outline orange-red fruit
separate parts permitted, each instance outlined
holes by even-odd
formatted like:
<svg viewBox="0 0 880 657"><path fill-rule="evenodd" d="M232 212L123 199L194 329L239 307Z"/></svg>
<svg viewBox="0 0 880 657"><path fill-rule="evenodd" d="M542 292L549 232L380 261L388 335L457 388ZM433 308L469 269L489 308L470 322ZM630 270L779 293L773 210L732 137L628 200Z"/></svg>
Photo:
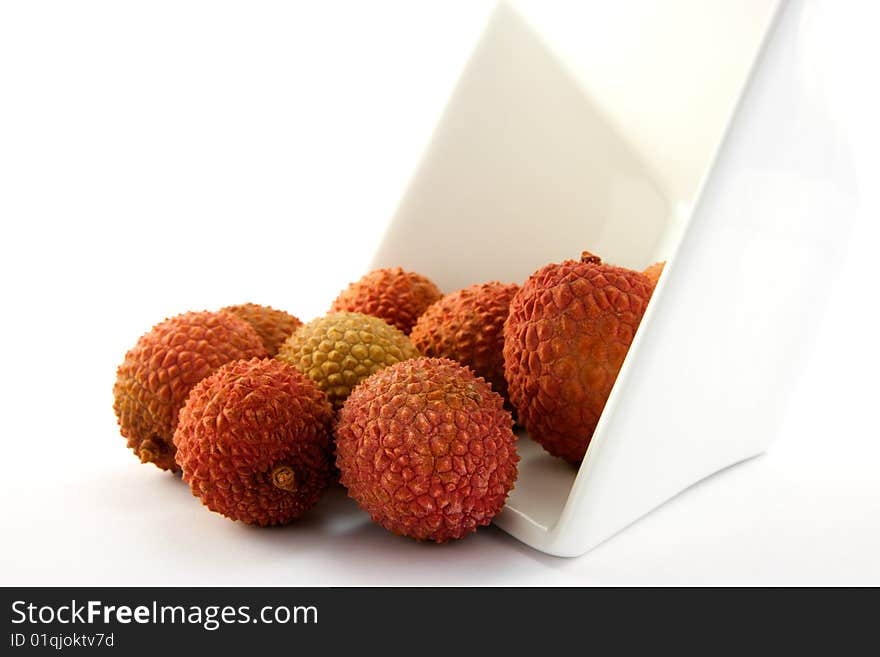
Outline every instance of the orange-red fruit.
<svg viewBox="0 0 880 657"><path fill-rule="evenodd" d="M510 398L518 413L518 420L546 450L575 464L582 460L597 423L651 295L653 286L645 274L602 263L597 257L585 252L581 260L547 265L533 274L512 301L504 332L504 358Z"/></svg>
<svg viewBox="0 0 880 657"><path fill-rule="evenodd" d="M118 370L114 391L114 407L123 437L127 438L128 445L143 462L151 462L161 469L177 471L173 436L180 410L193 386L224 364L242 358L262 357L267 355L260 337L248 323L229 313L204 311L187 313L165 320L139 339L135 347L128 351Z"/></svg>
<svg viewBox="0 0 880 657"><path fill-rule="evenodd" d="M333 414L325 396L312 381L290 366L270 358L229 363L194 387L180 414L180 420L174 436L178 462L193 493L210 509L232 519L263 526L287 523L298 518L316 503L330 481L332 466L331 426Z"/></svg>
<svg viewBox="0 0 880 657"><path fill-rule="evenodd" d="M222 310L233 314L249 323L259 335L269 355L273 356L277 353L279 348L284 342L302 322L296 317L284 311L267 306L251 303L224 307Z"/></svg>
<svg viewBox="0 0 880 657"><path fill-rule="evenodd" d="M392 532L421 540L445 541L461 537L490 522L501 509L516 479L518 458L510 413L503 408L502 398L466 367L447 359L416 358L382 369L355 388L340 412L336 432L337 466L341 473L341 483L374 520Z"/></svg>
<svg viewBox="0 0 880 657"><path fill-rule="evenodd" d="M507 384L504 376L503 347L503 326L508 314L511 299L519 289L518 285L492 282L471 286L445 296L430 306L415 324L410 337L416 348L425 356L449 358L469 367L479 376L485 378L496 392L507 398Z"/></svg>
<svg viewBox="0 0 880 657"><path fill-rule="evenodd" d="M646 268L642 273L649 278L653 286L655 286L659 280L659 278L663 271L665 265L665 261L661 261L653 264Z"/></svg>
<svg viewBox="0 0 880 657"><path fill-rule="evenodd" d="M442 294L438 287L429 279L419 274L404 271L401 267L373 270L353 283L337 297L329 312L347 311L360 313L380 318L407 334L409 334L418 317L433 303L441 298Z"/></svg>

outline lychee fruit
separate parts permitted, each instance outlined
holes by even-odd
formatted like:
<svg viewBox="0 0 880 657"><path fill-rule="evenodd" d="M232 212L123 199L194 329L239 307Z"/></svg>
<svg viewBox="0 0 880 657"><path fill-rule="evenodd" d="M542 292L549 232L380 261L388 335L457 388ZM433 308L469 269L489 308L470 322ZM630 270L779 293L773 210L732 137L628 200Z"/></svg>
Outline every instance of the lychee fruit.
<svg viewBox="0 0 880 657"><path fill-rule="evenodd" d="M250 303L224 307L222 310L233 314L249 323L260 336L269 355L274 357L280 346L302 323L298 318L284 311L268 306Z"/></svg>
<svg viewBox="0 0 880 657"><path fill-rule="evenodd" d="M330 312L348 311L360 313L380 318L407 334L409 334L418 317L433 303L441 298L442 294L438 287L429 279L417 273L404 271L400 266L395 268L379 269L370 272L341 292L331 307Z"/></svg>
<svg viewBox="0 0 880 657"><path fill-rule="evenodd" d="M545 266L533 274L513 298L504 331L504 359L510 399L518 413L518 420L547 451L576 464L582 460L603 409L650 298L654 286L643 273L605 264L597 257L585 252L580 261L571 260Z"/></svg>
<svg viewBox="0 0 880 657"><path fill-rule="evenodd" d="M277 360L256 358L228 363L194 387L180 413L180 419L174 435L178 462L194 496L199 497L208 508L231 519L262 526L284 524L298 518L315 505L331 479L332 465L331 427L333 412L324 395L313 382L294 368Z"/></svg>
<svg viewBox="0 0 880 657"><path fill-rule="evenodd" d="M128 445L143 462L150 462L162 469L177 471L173 435L179 412L193 386L224 364L238 359L267 356L266 351L258 334L248 323L228 312L188 312L165 320L141 337L133 348L127 352L123 363L119 366L114 387L114 407L122 435L126 438Z"/></svg>
<svg viewBox="0 0 880 657"><path fill-rule="evenodd" d="M341 312L329 314L297 328L279 350L277 358L295 367L311 378L326 395L335 409L339 409L354 387L367 377L384 367L418 356L418 352L404 333L378 318L358 313Z"/></svg>
<svg viewBox="0 0 880 657"><path fill-rule="evenodd" d="M449 359L417 358L388 367L371 376L355 389L340 411L336 431L336 464L341 474L340 479L351 497L387 530L416 539L440 542L459 538L490 522L500 512L516 478L518 457L511 413L503 408L503 399L469 369Z"/></svg>
<svg viewBox="0 0 880 657"><path fill-rule="evenodd" d="M661 261L651 265L645 269L642 273L649 278L653 286L656 286L663 271L665 265L665 261Z"/></svg>
<svg viewBox="0 0 880 657"><path fill-rule="evenodd" d="M478 375L487 380L502 397L507 398L507 384L504 375L503 346L503 326L508 314L511 299L519 289L519 285L492 282L474 285L447 295L430 306L417 321L410 335L413 345L425 356L449 358L469 367Z"/></svg>

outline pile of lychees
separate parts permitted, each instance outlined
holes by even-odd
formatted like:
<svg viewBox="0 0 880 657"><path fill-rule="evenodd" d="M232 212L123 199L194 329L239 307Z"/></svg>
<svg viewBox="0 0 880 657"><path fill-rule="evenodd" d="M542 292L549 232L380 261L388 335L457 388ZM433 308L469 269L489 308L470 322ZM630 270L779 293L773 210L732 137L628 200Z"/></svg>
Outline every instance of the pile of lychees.
<svg viewBox="0 0 880 657"><path fill-rule="evenodd" d="M444 296L428 278L399 268L374 270L339 294L328 314L305 324L286 312L250 303L212 311L190 312L165 320L140 338L117 371L114 406L122 434L140 460L181 475L208 508L235 520L261 525L289 524L314 506L327 487L338 480L375 521L395 533L439 542L462 537L499 514L516 479L518 459L513 415L551 453L576 464L582 460L599 417L661 271L661 263L641 273L603 263L586 252L580 260L548 265L534 273L522 286L495 282L475 285Z"/></svg>

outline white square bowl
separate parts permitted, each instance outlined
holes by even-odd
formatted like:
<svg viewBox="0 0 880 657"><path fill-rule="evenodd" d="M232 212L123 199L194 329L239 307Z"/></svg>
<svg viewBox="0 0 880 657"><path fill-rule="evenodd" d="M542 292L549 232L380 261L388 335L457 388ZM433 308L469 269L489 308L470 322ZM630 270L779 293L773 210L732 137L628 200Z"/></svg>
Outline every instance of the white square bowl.
<svg viewBox="0 0 880 657"><path fill-rule="evenodd" d="M828 219L848 202L845 153L840 153L802 60L804 20L810 8L799 2L667 2L597 3L584 12L593 20L574 22L539 3L499 4L460 79L372 262L373 267L402 266L430 276L446 291L489 280L521 282L542 264L578 257L585 248L612 263L639 269L661 259L668 262L579 469L547 454L523 432L518 445L522 459L517 484L496 524L522 541L551 555L580 555L705 476L765 451L796 370L797 356L822 287L821 260L844 239L843 232L828 231Z"/></svg>

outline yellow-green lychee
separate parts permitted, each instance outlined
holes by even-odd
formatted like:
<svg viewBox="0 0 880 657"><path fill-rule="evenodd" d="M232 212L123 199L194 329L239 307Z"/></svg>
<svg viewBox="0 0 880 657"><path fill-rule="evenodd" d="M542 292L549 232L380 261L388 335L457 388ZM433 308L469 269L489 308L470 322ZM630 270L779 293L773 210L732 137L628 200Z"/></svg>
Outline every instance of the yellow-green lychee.
<svg viewBox="0 0 880 657"><path fill-rule="evenodd" d="M311 378L326 395L333 406L338 409L354 388L364 379L384 367L418 356L418 352L404 333L378 318L354 312L341 312L326 315L297 328L279 350L277 357L292 365Z"/></svg>

